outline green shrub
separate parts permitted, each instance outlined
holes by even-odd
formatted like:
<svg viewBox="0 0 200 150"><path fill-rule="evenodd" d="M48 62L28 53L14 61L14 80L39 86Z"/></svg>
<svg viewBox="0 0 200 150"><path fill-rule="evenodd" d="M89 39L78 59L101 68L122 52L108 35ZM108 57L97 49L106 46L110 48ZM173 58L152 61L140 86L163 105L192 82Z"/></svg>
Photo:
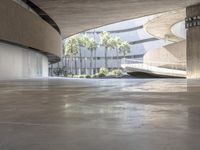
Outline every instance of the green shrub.
<svg viewBox="0 0 200 150"><path fill-rule="evenodd" d="M90 75L86 75L85 78L91 78L91 76Z"/></svg>
<svg viewBox="0 0 200 150"><path fill-rule="evenodd" d="M94 74L96 75L92 75L92 78L98 78L99 77L98 74Z"/></svg>
<svg viewBox="0 0 200 150"><path fill-rule="evenodd" d="M80 75L79 78L85 78L85 75Z"/></svg>
<svg viewBox="0 0 200 150"><path fill-rule="evenodd" d="M69 74L64 77L70 78L73 78L73 75Z"/></svg>
<svg viewBox="0 0 200 150"><path fill-rule="evenodd" d="M64 77L68 77L68 74L64 74Z"/></svg>
<svg viewBox="0 0 200 150"><path fill-rule="evenodd" d="M103 77L107 76L109 72L108 69L104 68L100 68L100 70L98 74L99 77Z"/></svg>
<svg viewBox="0 0 200 150"><path fill-rule="evenodd" d="M73 75L73 78L79 78L79 75Z"/></svg>
<svg viewBox="0 0 200 150"><path fill-rule="evenodd" d="M123 75L122 71L118 69L114 69L116 70L112 70L111 74L116 77L119 77Z"/></svg>
<svg viewBox="0 0 200 150"><path fill-rule="evenodd" d="M105 77L107 76L103 73L99 73L98 76L100 78Z"/></svg>

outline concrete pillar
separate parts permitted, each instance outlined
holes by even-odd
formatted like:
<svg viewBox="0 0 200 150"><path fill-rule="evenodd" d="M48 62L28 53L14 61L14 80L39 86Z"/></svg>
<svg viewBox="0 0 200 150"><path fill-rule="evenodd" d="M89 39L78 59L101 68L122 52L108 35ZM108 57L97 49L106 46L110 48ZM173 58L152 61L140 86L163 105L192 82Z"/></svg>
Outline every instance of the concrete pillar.
<svg viewBox="0 0 200 150"><path fill-rule="evenodd" d="M193 6L187 7L186 12L186 16L187 16L186 20L187 36L187 78L195 79L200 78L200 4L198 4Z"/></svg>

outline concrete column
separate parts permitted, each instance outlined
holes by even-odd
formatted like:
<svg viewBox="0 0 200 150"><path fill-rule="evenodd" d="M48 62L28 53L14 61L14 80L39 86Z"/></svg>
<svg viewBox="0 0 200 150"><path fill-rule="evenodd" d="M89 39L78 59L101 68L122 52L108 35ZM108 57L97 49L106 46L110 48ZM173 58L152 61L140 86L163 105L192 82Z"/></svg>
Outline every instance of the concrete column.
<svg viewBox="0 0 200 150"><path fill-rule="evenodd" d="M192 6L191 6L187 8L186 13L187 18L186 19L187 37L187 78L191 78L195 79L200 78L200 4Z"/></svg>

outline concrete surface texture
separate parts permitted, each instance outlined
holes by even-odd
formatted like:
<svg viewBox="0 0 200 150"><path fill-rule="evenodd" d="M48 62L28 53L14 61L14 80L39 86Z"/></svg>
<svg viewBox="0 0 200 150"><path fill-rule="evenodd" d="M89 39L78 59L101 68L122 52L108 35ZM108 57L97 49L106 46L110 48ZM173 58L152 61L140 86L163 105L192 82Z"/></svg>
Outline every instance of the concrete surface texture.
<svg viewBox="0 0 200 150"><path fill-rule="evenodd" d="M1 0L0 3L0 40L6 41L20 45L33 48L39 50L43 52L49 56L49 60L51 61L55 61L55 59L59 59L57 58L61 56L61 37L57 31L51 26L37 15L34 13L23 7L17 3L11 0Z"/></svg>
<svg viewBox="0 0 200 150"><path fill-rule="evenodd" d="M157 49L153 49L149 51L144 55L143 59L145 64L147 64L155 66L160 66L168 68L177 69L186 70L186 42L185 40L183 41L167 45Z"/></svg>
<svg viewBox="0 0 200 150"><path fill-rule="evenodd" d="M174 67L174 68L170 66L171 67L165 66L155 66L154 63L148 63L150 64L143 63L139 63L135 62L135 63L122 64L122 68L129 74L135 77L142 78L158 77L162 78L160 77L170 78L174 77L179 78L185 78L186 76L186 71L184 70L180 70Z"/></svg>
<svg viewBox="0 0 200 150"><path fill-rule="evenodd" d="M149 21L145 26L146 31L150 34L160 39L165 39L166 41L170 41L170 44L169 44L157 49L153 49L147 52L144 56L144 62L145 64L149 64L155 66L160 66L172 69L177 69L186 70L186 42L184 38L180 37L179 37L172 32L172 27L179 22L183 21L185 18L186 14L185 9L181 9L179 10L173 11L161 14Z"/></svg>
<svg viewBox="0 0 200 150"><path fill-rule="evenodd" d="M150 34L155 37L169 41L175 42L179 42L185 39L175 36L171 29L173 25L184 20L186 16L186 14L185 9L180 9L182 10L177 10L164 13L161 14L156 17L148 22L147 23L144 28Z"/></svg>
<svg viewBox="0 0 200 150"><path fill-rule="evenodd" d="M0 81L0 150L85 150L200 150L200 95L199 91L200 87L200 80L167 79L163 80L156 79L148 80L140 80L134 79L130 80L97 80L89 79L71 80L59 79L43 79L12 81Z"/></svg>
<svg viewBox="0 0 200 150"><path fill-rule="evenodd" d="M187 30L187 68L188 78L200 78L200 53L199 49L200 45L200 26L196 26L198 27L192 27ZM198 16L200 15L200 4L194 6L188 7L186 11L187 17L191 17Z"/></svg>
<svg viewBox="0 0 200 150"><path fill-rule="evenodd" d="M186 7L200 2L200 0L123 0L125 1L119 0L86 0L88 1L82 0L30 0L42 9L57 23L61 30L63 37L67 37L76 33L108 24L121 21L123 20L127 20L157 13L165 12L182 8L186 8Z"/></svg>
<svg viewBox="0 0 200 150"><path fill-rule="evenodd" d="M186 31L185 24L185 20L182 21L177 23L173 25L171 29L172 33L178 37L180 37L184 39L186 39Z"/></svg>

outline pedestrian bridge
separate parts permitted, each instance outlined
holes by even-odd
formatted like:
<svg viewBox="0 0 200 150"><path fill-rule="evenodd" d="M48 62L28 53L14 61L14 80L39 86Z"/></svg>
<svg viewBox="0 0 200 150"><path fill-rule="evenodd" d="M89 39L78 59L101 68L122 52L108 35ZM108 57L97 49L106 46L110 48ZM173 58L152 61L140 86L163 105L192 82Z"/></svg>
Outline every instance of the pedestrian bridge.
<svg viewBox="0 0 200 150"><path fill-rule="evenodd" d="M178 68L177 64L174 64L170 63L170 67L164 67L164 63L166 66L166 63L156 62L148 62L148 64L143 62L142 60L132 59L122 59L121 67L127 71L127 73L134 75L135 74L140 73L147 74L152 76L165 77L178 77L185 78L186 76L186 71L184 70L178 69Z"/></svg>

